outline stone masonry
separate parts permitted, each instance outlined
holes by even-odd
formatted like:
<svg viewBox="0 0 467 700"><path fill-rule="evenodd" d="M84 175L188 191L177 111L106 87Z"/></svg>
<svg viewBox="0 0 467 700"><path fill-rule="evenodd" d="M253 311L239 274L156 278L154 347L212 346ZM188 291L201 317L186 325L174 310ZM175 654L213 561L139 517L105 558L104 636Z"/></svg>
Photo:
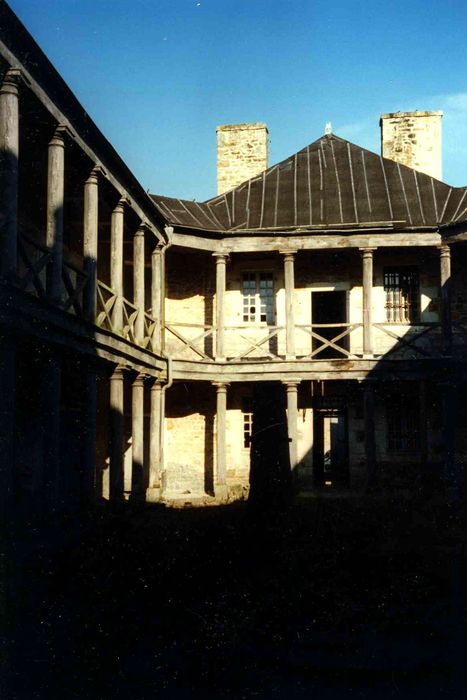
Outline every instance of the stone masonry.
<svg viewBox="0 0 467 700"><path fill-rule="evenodd" d="M382 156L395 161L429 175L440 180L442 176L441 123L443 111L416 111L414 112L399 112L382 114L380 119L382 151Z"/></svg>
<svg viewBox="0 0 467 700"><path fill-rule="evenodd" d="M217 127L217 166L218 194L225 192L260 173L268 167L268 132L267 125L263 123L253 123L251 124L223 125Z"/></svg>

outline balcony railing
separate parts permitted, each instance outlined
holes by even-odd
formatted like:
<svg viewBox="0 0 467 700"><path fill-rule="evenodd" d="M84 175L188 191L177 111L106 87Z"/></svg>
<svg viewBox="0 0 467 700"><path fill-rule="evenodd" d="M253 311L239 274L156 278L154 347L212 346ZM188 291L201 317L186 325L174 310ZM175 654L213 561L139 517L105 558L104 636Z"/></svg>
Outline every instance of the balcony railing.
<svg viewBox="0 0 467 700"><path fill-rule="evenodd" d="M294 338L296 349L295 358L304 361L354 360L363 358L363 323L341 323L337 324L320 324L296 325ZM408 359L440 357L442 353L442 336L440 323L419 323L415 325L383 323L372 323L374 358ZM274 361L286 359L286 331L284 326L225 326L224 331L225 362ZM216 330L210 325L183 323L168 323L165 327L165 352L175 359L205 362L215 360ZM467 339L467 328L455 328L455 338L464 335L464 346Z"/></svg>
<svg viewBox="0 0 467 700"><path fill-rule="evenodd" d="M97 300L96 326L120 335L134 343L155 352L160 345L156 341L155 335L159 327L155 319L147 312L143 312L143 335L141 339L137 339L136 323L140 310L130 301L124 298L118 299L117 294L107 285L97 280L96 296ZM45 246L23 231L18 240L18 252L19 262L16 283L18 288L47 302L47 268L52 259L52 252ZM87 281L87 275L77 263L64 257L62 268L62 286L58 307L79 317L83 317L83 291ZM117 303L121 304L122 328L116 328L114 321L114 310Z"/></svg>
<svg viewBox="0 0 467 700"><path fill-rule="evenodd" d="M18 240L18 249L19 263L17 275L17 287L42 299L47 299L47 268L52 259L52 253L47 247L39 243L26 233L22 232ZM87 278L86 274L74 261L64 258L62 269L62 292L60 296L60 308L79 316L83 314L82 301L82 294Z"/></svg>

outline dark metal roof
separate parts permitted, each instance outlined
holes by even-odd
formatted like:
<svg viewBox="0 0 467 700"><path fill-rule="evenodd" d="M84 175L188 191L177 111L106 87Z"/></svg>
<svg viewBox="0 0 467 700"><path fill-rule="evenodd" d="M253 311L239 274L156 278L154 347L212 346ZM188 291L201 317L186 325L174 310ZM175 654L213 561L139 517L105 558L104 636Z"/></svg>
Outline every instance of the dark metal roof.
<svg viewBox="0 0 467 700"><path fill-rule="evenodd" d="M202 230L227 232L307 229L387 227L400 228L435 227L441 224L458 223L467 218L467 188L452 187L432 177L387 159L331 134L322 137L297 153L226 193L202 203L152 195L154 200L172 225Z"/></svg>

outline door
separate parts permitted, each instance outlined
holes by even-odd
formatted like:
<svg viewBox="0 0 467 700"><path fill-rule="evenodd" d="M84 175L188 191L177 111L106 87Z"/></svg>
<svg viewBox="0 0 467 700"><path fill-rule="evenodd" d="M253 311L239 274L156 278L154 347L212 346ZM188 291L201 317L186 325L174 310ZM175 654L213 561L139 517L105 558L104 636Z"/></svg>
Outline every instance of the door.
<svg viewBox="0 0 467 700"><path fill-rule="evenodd" d="M312 325L331 324L331 327L314 327L313 332L327 340L331 340L346 330L344 324L347 324L347 314L346 291L318 291L312 293L312 301L311 305L312 313ZM345 355L331 346L326 346L313 356L317 359L344 359ZM344 337L333 344L348 350L348 336ZM316 351L324 342L316 338L312 338L312 352Z"/></svg>
<svg viewBox="0 0 467 700"><path fill-rule="evenodd" d="M347 414L345 409L326 409L314 410L314 447L313 451L314 479L315 486L335 487L346 486L348 482L348 445Z"/></svg>

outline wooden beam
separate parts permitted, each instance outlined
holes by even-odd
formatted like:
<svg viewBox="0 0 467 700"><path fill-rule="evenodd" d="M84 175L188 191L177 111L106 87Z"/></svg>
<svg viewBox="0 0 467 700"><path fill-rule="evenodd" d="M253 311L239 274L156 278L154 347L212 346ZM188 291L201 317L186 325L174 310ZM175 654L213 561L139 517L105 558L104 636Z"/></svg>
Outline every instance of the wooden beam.
<svg viewBox="0 0 467 700"><path fill-rule="evenodd" d="M262 251L285 253L289 251L364 248L393 247L432 247L441 245L441 237L439 233L429 232L411 233L407 232L401 233L377 233L373 232L343 235L327 234L317 234L308 232L303 234L264 236L224 234L221 239L210 238L200 233L199 236L182 233L173 233L173 246L209 251L226 254L236 252L245 253Z"/></svg>

